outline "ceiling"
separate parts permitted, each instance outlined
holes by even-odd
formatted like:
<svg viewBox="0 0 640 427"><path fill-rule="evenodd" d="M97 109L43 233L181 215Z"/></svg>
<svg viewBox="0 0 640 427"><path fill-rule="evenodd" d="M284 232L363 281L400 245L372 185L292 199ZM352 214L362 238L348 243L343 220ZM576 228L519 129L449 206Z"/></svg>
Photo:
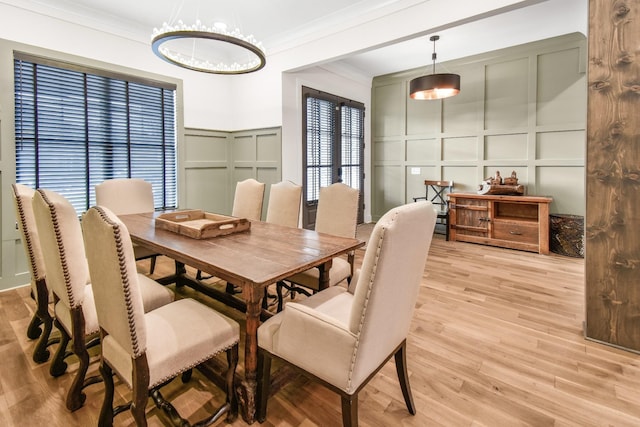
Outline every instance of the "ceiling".
<svg viewBox="0 0 640 427"><path fill-rule="evenodd" d="M154 27L181 19L187 24L199 19L208 26L223 21L230 29L237 28L245 35L251 34L261 41L269 54L296 43L365 22L373 16L400 10L426 0L324 0L317 2L294 0L181 0L0 0L4 3L76 23L85 22L88 26L148 43ZM438 62L446 61L546 38L578 31L586 34L588 0L539 0L529 6L454 27L438 30L441 39L437 42ZM333 60L324 66L342 68L369 77L430 65L433 45L428 39L431 34L425 32L408 40L396 41L392 40L385 46L372 46L369 50Z"/></svg>

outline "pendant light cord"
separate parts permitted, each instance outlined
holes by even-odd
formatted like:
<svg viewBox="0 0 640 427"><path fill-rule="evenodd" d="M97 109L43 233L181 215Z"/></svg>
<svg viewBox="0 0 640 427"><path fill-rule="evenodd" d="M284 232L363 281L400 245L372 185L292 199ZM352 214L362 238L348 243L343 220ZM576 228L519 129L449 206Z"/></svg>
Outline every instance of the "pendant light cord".
<svg viewBox="0 0 640 427"><path fill-rule="evenodd" d="M432 74L435 74L435 67L437 56L435 46L437 40L439 40L439 36L438 35L434 35L430 37L430 41L434 42L433 43L433 48L432 59L433 63L432 68Z"/></svg>

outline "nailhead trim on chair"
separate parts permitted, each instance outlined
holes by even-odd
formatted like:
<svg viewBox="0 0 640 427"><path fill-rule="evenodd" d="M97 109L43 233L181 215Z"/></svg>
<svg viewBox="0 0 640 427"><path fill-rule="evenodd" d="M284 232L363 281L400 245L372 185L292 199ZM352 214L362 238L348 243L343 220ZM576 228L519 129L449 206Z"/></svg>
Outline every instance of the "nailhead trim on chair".
<svg viewBox="0 0 640 427"><path fill-rule="evenodd" d="M24 212L24 208L22 200L15 185L16 184L12 184L18 210L21 227L29 256L29 260L31 265L34 276L34 280L42 279L44 275L39 271L37 265L35 261L35 254L33 248L33 243L31 237L27 231L28 229L26 221L26 216Z"/></svg>
<svg viewBox="0 0 640 427"><path fill-rule="evenodd" d="M56 212L52 205L52 203L43 191L38 191L49 208L51 216L57 244L60 256L63 273L65 280L68 284L70 281L68 265L63 245L62 244L62 239L60 235L60 226ZM68 286L65 286L69 302L71 308L75 308L76 304L75 300ZM88 334L96 331L84 331Z"/></svg>
<svg viewBox="0 0 640 427"><path fill-rule="evenodd" d="M204 362L225 351L226 351L236 345L240 341L236 341L228 346L217 351L212 352L208 356L204 357L196 362L195 362L187 367L184 367L176 372L168 375L161 379L160 379L153 384L149 384L149 389L151 389L172 379L176 377L182 373L202 364Z"/></svg>
<svg viewBox="0 0 640 427"><path fill-rule="evenodd" d="M380 257L381 246L387 229L387 227L383 225L381 234L377 244L375 256L375 261L373 266L370 281L369 279L367 294L364 302L357 335L357 338L351 360L351 364L349 372L349 376L347 384L347 389L351 389L352 376L357 356L359 346L360 334L364 321L373 284L375 277L378 261ZM395 221L395 215L391 222Z"/></svg>
<svg viewBox="0 0 640 427"><path fill-rule="evenodd" d="M143 354L146 349L141 349L137 335L135 332L133 310L133 305L130 292L130 283L126 268L126 260L124 255L121 231L119 224L115 223L108 217L103 209L99 205L96 209L100 215L103 221L112 227L116 243L116 247L119 263L120 273L124 286L124 292L127 315L133 348L134 358L136 358Z"/></svg>

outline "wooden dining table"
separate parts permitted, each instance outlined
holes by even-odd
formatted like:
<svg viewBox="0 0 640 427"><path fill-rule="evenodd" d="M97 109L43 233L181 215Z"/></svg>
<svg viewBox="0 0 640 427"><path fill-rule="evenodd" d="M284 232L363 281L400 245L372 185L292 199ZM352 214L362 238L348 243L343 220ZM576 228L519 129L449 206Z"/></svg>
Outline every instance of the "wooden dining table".
<svg viewBox="0 0 640 427"><path fill-rule="evenodd" d="M257 355L257 330L262 317L271 315L261 308L266 287L299 272L318 267L320 274L320 290L329 286L329 272L333 258L350 252L364 245L362 241L317 232L310 230L282 226L259 221L252 221L249 230L205 239L198 239L157 227L155 219L161 212L119 216L129 231L133 243L147 247L176 261L176 275L162 280L166 283L175 282L177 286L189 286L246 313L246 322L244 360L244 376L237 387L242 416L247 423L255 422ZM240 298L202 283L186 275L185 264L224 280L242 289Z"/></svg>

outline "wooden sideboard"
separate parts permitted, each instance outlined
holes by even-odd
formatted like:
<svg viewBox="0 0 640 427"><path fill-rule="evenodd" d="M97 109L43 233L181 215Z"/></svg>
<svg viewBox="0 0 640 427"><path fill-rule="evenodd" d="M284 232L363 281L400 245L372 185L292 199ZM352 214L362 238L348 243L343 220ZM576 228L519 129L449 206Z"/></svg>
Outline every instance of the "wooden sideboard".
<svg viewBox="0 0 640 427"><path fill-rule="evenodd" d="M477 243L514 249L536 252L543 254L549 254L549 208L552 198L540 196L523 196L481 195L473 193L450 193L448 197L449 201L449 230L450 240Z"/></svg>

